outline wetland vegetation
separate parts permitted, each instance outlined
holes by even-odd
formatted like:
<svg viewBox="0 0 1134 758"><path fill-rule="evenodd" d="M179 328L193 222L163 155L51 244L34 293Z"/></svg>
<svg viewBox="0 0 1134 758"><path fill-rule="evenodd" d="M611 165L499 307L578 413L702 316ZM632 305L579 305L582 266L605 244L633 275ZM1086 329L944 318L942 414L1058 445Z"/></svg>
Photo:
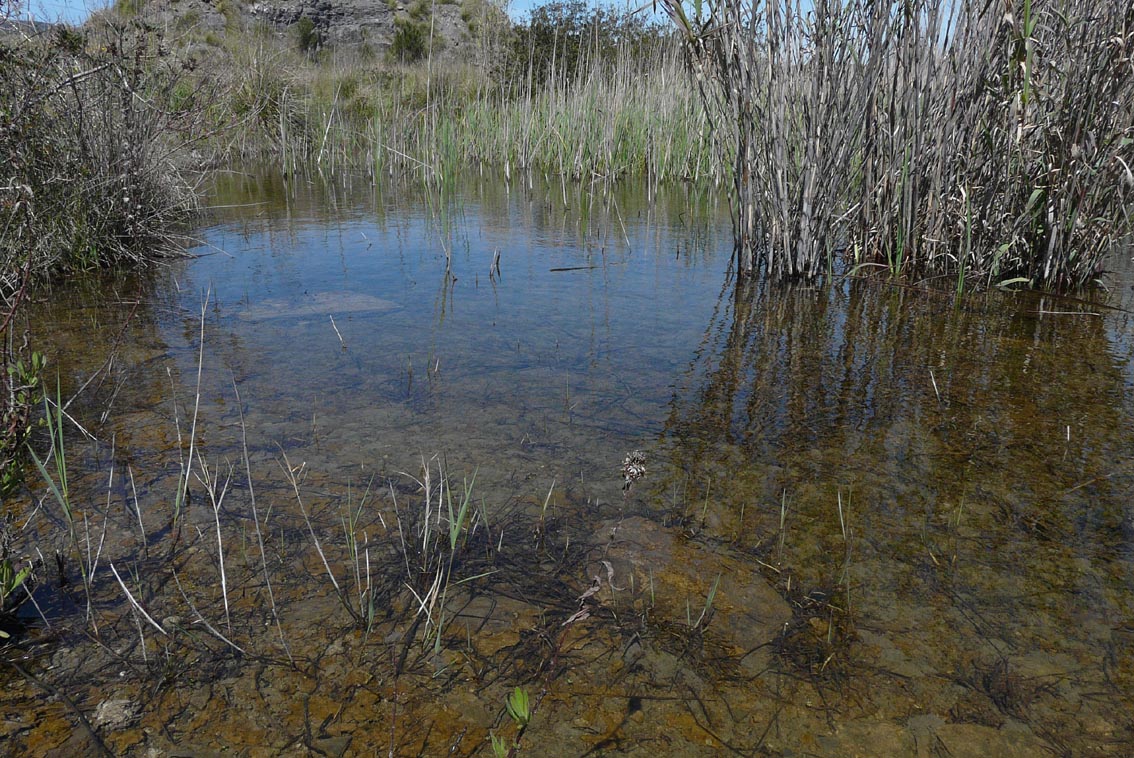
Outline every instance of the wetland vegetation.
<svg viewBox="0 0 1134 758"><path fill-rule="evenodd" d="M678 1L663 3L684 34L715 129L727 137L733 166L734 229L741 272L762 269L774 279L812 278L839 257L853 265L881 267L890 274L953 280L957 288L1011 282L1052 289L1076 288L1098 279L1106 257L1130 232L1131 162L1134 133L1134 82L1130 41L1134 7L1123 0L1094 0L1085 3L916 0L908 3L846 2L752 2L741 0L688 4Z"/></svg>
<svg viewBox="0 0 1134 758"><path fill-rule="evenodd" d="M914 4L669 4L677 32L571 3L547 4L516 25L490 6L465 1L461 60L445 60L424 3L403 8L389 48L338 45L313 20L280 34L221 3L219 27L190 12L169 19L138 2L44 37L0 36L0 144L9 158L0 197L4 308L4 512L0 527L0 616L4 744L23 754L603 755L1126 754L1134 740L1134 499L1130 250L1132 10L1120 3Z"/></svg>

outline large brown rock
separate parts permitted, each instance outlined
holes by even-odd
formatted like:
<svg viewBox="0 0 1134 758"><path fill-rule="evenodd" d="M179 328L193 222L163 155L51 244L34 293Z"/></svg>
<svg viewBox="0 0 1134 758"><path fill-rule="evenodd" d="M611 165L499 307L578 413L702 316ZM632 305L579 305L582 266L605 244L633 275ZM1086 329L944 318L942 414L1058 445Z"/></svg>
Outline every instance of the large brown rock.
<svg viewBox="0 0 1134 758"><path fill-rule="evenodd" d="M686 539L682 533L639 516L601 523L594 536L595 558L589 564L588 576L597 577L602 587L594 596L617 613L648 614L648 619L674 628L698 626L705 637L734 656L743 670L755 675L766 668L771 652L771 644L793 616L789 606L748 560L715 546L711 547ZM701 619L714 583L718 585L708 614Z"/></svg>

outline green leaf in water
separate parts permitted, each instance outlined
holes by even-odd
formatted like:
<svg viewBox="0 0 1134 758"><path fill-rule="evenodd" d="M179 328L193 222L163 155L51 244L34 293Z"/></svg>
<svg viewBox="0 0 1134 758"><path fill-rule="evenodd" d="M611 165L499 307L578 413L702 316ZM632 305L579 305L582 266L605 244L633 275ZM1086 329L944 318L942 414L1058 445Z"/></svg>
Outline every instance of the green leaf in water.
<svg viewBox="0 0 1134 758"><path fill-rule="evenodd" d="M506 703L506 708L509 715L520 727L526 727L531 719L530 703L528 693L523 689L517 686L510 695Z"/></svg>

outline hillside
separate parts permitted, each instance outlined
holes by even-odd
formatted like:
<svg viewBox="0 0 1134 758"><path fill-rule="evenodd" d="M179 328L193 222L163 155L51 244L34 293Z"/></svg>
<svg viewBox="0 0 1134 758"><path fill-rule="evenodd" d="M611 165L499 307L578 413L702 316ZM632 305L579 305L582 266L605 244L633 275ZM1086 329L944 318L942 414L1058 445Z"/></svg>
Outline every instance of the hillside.
<svg viewBox="0 0 1134 758"><path fill-rule="evenodd" d="M366 57L394 57L400 60L417 60L431 56L441 60L482 63L486 28L499 28L508 21L502 11L486 0L449 0L433 3L428 0L265 0L119 0L113 11L121 16L136 16L157 27L179 34L195 32L217 35L230 31L269 30L279 37L289 37L309 52L326 51L359 53Z"/></svg>

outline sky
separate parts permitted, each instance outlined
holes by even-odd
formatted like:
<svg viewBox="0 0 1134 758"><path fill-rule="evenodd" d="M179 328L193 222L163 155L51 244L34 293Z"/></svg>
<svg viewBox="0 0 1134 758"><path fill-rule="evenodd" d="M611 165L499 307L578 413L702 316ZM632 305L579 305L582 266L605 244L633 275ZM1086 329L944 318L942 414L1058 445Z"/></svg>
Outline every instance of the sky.
<svg viewBox="0 0 1134 758"><path fill-rule="evenodd" d="M20 0L20 18L26 18L30 15L34 19L44 21L65 21L71 23L81 23L92 11L104 7L109 3L99 0Z"/></svg>
<svg viewBox="0 0 1134 758"><path fill-rule="evenodd" d="M26 19L29 14L37 20L48 21L65 21L71 23L82 23L92 11L102 8L109 4L109 0L20 0L22 9L20 16ZM515 19L523 18L533 6L542 4L547 0L510 0L507 5L508 14ZM600 4L621 7L625 7L627 0L614 0ZM0 6L5 5L4 0L0 0Z"/></svg>

